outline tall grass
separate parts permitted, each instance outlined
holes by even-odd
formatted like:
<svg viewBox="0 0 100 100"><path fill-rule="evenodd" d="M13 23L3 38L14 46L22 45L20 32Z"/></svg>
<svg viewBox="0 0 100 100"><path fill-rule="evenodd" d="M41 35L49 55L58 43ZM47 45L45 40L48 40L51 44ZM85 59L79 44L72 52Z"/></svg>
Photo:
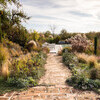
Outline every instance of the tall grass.
<svg viewBox="0 0 100 100"><path fill-rule="evenodd" d="M1 45L0 46L0 70L2 74L0 75L3 75L5 78L7 76L9 72L8 69L8 62L9 56L8 49L4 47Z"/></svg>
<svg viewBox="0 0 100 100"><path fill-rule="evenodd" d="M97 57L95 55L91 55L91 56L84 53L76 53L76 55L78 58L79 62L83 63L87 63L89 66L90 67L96 67L97 65Z"/></svg>

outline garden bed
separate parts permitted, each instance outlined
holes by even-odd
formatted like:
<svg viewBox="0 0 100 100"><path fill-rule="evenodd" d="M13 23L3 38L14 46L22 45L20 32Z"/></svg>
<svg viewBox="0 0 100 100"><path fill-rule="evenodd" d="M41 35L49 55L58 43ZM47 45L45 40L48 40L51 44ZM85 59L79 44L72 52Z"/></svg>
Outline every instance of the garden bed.
<svg viewBox="0 0 100 100"><path fill-rule="evenodd" d="M96 91L94 92L100 93L100 63L98 57L97 57L93 55L87 55L83 53L78 53L68 52L69 51L63 53L63 61L66 66L70 69L72 73L72 77L66 81L67 83L68 84L74 87L75 88L83 90Z"/></svg>

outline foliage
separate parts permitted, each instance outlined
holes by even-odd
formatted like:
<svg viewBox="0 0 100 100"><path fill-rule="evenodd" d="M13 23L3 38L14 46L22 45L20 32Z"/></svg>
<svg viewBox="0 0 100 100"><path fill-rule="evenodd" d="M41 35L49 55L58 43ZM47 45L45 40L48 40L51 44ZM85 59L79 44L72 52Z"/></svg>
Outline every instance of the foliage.
<svg viewBox="0 0 100 100"><path fill-rule="evenodd" d="M64 29L62 29L59 36L61 37L61 40L63 40L67 39L71 37L71 34L69 33Z"/></svg>
<svg viewBox="0 0 100 100"><path fill-rule="evenodd" d="M43 53L39 53L39 54L33 56L29 58L20 59L18 60L14 60L14 62L12 62L12 64L10 68L10 74L11 72L10 76L13 77L21 78L25 78L29 76L34 76L34 74L38 75L38 70L41 70L41 66L42 68L45 63L45 58L46 60L45 56L46 57Z"/></svg>
<svg viewBox="0 0 100 100"><path fill-rule="evenodd" d="M82 77L83 76L73 76L72 78L67 80L67 83L70 85L76 87L74 88L78 88L84 90L92 90L96 92L99 92L100 86L100 80L94 80Z"/></svg>
<svg viewBox="0 0 100 100"><path fill-rule="evenodd" d="M31 32L32 38L34 41L38 41L39 39L39 33L38 32L34 30L34 32L32 34Z"/></svg>
<svg viewBox="0 0 100 100"><path fill-rule="evenodd" d="M63 53L63 61L66 66L71 69L72 73L72 77L66 81L67 83L75 88L81 89L84 90L92 90L99 93L100 85L100 64L98 64L97 60L98 60L96 56L93 55L89 56L91 55L87 55L83 53L82 54L80 53L72 54L74 53L65 52L67 53Z"/></svg>
<svg viewBox="0 0 100 100"><path fill-rule="evenodd" d="M6 82L9 87L13 87L22 88L30 86L29 85L28 81L26 79L18 78L19 79L13 78L8 78Z"/></svg>
<svg viewBox="0 0 100 100"><path fill-rule="evenodd" d="M63 60L64 64L70 68L74 66L75 64L76 62L77 64L77 60L74 54L72 53L65 52L67 53L63 53Z"/></svg>
<svg viewBox="0 0 100 100"><path fill-rule="evenodd" d="M14 42L24 47L27 43L29 38L29 36L26 29L23 27L17 28L19 27L14 27L12 31L8 33L7 32L7 37L9 40Z"/></svg>
<svg viewBox="0 0 100 100"><path fill-rule="evenodd" d="M0 3L1 7L0 9L2 9L3 14L1 16L1 22L2 36L3 38L7 38L14 42L15 42L21 45L22 46L24 46L26 44L28 37L28 35L26 39L26 32L27 33L25 28L23 28L23 26L21 24L22 21L24 20L24 21L29 19L29 17L27 17L27 16L23 11L19 9L21 6L19 1L15 0L1 0ZM9 10L9 8L8 3L12 4L13 2L17 7L18 9L17 10L13 9L14 10Z"/></svg>
<svg viewBox="0 0 100 100"><path fill-rule="evenodd" d="M72 51L72 47L64 47L62 51L63 53L67 52L71 52Z"/></svg>
<svg viewBox="0 0 100 100"><path fill-rule="evenodd" d="M75 35L75 36L70 38L66 40L66 43L68 43L72 44L72 50L75 51L80 52L84 52L90 44L90 43L89 39L88 41L85 35L82 36L81 34L79 34Z"/></svg>
<svg viewBox="0 0 100 100"><path fill-rule="evenodd" d="M46 31L44 34L47 39L51 34L51 32L50 31Z"/></svg>

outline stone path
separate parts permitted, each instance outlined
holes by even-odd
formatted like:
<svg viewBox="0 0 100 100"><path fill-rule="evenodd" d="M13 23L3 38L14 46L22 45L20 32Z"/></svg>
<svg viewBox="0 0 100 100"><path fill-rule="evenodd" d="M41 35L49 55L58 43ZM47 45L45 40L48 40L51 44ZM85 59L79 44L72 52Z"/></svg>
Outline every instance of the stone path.
<svg viewBox="0 0 100 100"><path fill-rule="evenodd" d="M13 97L9 99L0 99L1 100L100 100L100 99L99 95L95 94L94 92L84 91L83 92L78 90L76 90L72 87L69 86L65 83L66 79L70 77L71 76L71 72L70 71L67 67L63 65L62 60L62 58L61 57L54 54L50 54L48 55L47 64L45 66L46 71L45 76L42 77L39 83L39 86L31 88L26 91L19 93L14 93Z"/></svg>

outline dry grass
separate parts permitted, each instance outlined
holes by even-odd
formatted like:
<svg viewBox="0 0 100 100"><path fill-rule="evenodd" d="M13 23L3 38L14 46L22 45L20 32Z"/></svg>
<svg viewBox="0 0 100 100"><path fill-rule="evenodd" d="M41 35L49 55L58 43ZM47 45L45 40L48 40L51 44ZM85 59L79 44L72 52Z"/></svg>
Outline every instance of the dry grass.
<svg viewBox="0 0 100 100"><path fill-rule="evenodd" d="M4 62L5 64L5 61L9 59L9 54L8 49L4 47L1 45L0 46L0 64L1 66Z"/></svg>
<svg viewBox="0 0 100 100"><path fill-rule="evenodd" d="M84 53L76 53L76 55L78 58L78 60L84 63L90 64L89 65L90 67L94 67L92 66L96 67L97 65L97 57L95 55L91 55L91 56Z"/></svg>
<svg viewBox="0 0 100 100"><path fill-rule="evenodd" d="M88 56L87 60L90 67L95 67L96 69L97 63L97 57L94 55L90 55L92 56Z"/></svg>
<svg viewBox="0 0 100 100"><path fill-rule="evenodd" d="M76 53L76 55L78 58L79 62L82 62L87 63L87 61L88 55L87 55L84 53Z"/></svg>
<svg viewBox="0 0 100 100"><path fill-rule="evenodd" d="M1 45L0 46L0 66L1 76L2 74L5 78L9 73L8 68L8 60L10 56L9 55L8 49L4 47Z"/></svg>

